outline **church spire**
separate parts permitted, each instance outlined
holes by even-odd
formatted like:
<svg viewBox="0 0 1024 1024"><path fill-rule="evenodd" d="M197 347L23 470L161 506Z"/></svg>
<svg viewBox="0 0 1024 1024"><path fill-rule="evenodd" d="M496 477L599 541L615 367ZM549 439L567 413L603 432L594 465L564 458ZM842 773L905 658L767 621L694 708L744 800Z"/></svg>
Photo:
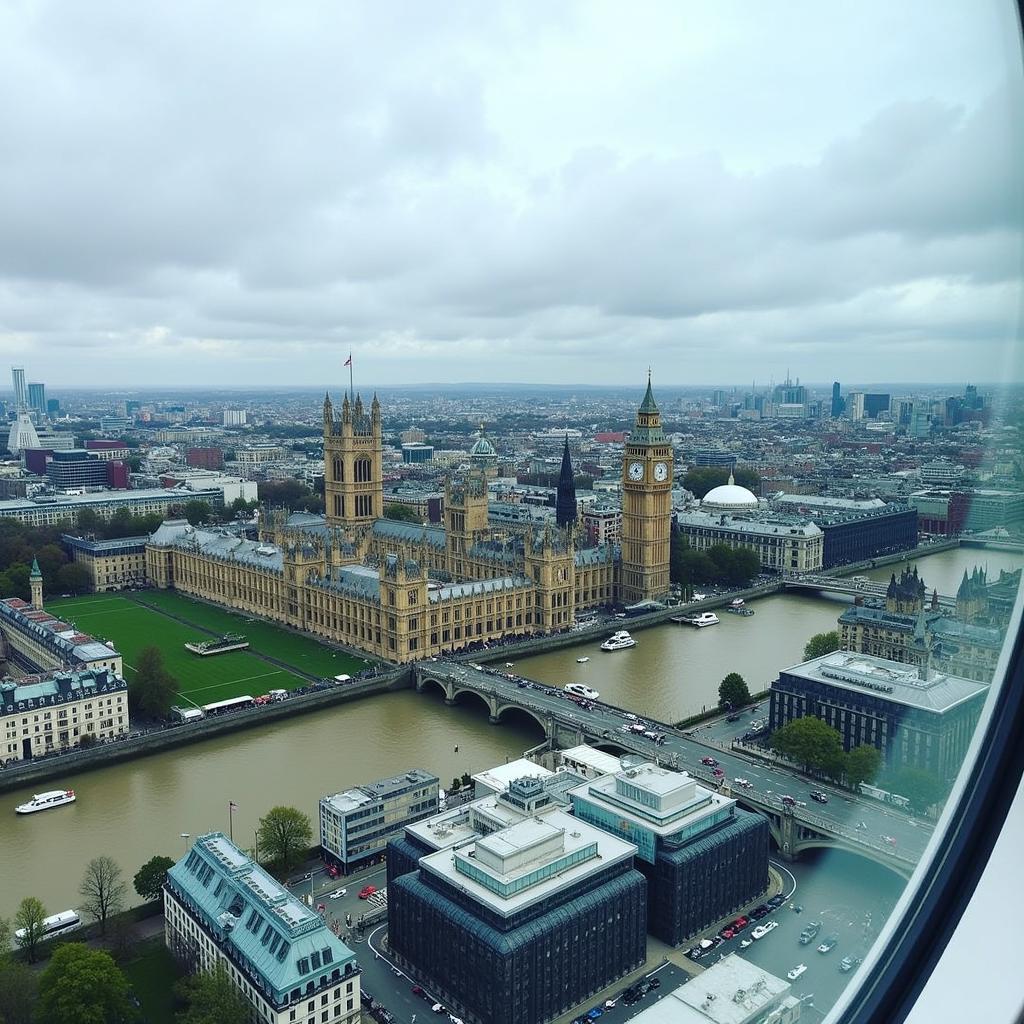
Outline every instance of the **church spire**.
<svg viewBox="0 0 1024 1024"><path fill-rule="evenodd" d="M560 474L557 486L556 509L556 521L558 525L564 527L574 525L577 519L577 504L571 459L568 441L568 437L566 433L563 451Z"/></svg>

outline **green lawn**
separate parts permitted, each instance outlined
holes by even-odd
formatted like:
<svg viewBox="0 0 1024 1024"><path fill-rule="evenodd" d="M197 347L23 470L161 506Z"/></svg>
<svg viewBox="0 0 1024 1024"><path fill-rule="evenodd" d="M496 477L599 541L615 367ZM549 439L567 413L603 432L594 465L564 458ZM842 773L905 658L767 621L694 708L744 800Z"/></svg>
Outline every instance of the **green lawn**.
<svg viewBox="0 0 1024 1024"><path fill-rule="evenodd" d="M123 965L123 970L140 1002L143 1015L148 1024L175 1024L172 986L181 974L168 950L160 939L143 944L140 957Z"/></svg>
<svg viewBox="0 0 1024 1024"><path fill-rule="evenodd" d="M46 606L54 614L67 619L78 628L101 639L112 641L122 655L126 679L132 680L134 662L142 649L153 644L161 650L167 669L179 682L181 702L200 705L247 694L256 696L274 688L293 689L308 684L308 680L256 656L255 651L277 659L290 667L320 677L344 673L353 674L366 666L363 661L321 646L316 641L195 602L179 595L163 592L146 592L131 598L110 593L52 601ZM210 638L204 628L218 634L226 632L244 633L252 645L251 650L201 657L184 649L185 642ZM188 621L189 625L164 615L157 607Z"/></svg>

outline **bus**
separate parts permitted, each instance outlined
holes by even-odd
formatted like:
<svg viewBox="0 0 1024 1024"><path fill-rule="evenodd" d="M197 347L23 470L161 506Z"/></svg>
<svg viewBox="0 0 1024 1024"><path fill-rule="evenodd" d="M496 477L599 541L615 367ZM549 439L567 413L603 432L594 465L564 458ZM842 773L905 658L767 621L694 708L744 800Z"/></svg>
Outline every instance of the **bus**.
<svg viewBox="0 0 1024 1024"><path fill-rule="evenodd" d="M246 695L210 703L202 706L202 711L208 715L212 714L215 715L253 706L254 697L250 695Z"/></svg>
<svg viewBox="0 0 1024 1024"><path fill-rule="evenodd" d="M79 927L82 922L76 911L68 910L43 919L41 933L41 938L46 939L71 931ZM25 928L15 930L15 938L20 942L25 940L27 933Z"/></svg>

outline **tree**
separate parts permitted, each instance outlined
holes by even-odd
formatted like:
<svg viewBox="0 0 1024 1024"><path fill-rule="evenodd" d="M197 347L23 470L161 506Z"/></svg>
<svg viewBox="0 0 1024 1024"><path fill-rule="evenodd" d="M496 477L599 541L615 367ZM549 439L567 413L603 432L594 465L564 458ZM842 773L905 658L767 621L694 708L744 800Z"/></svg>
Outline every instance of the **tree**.
<svg viewBox="0 0 1024 1024"><path fill-rule="evenodd" d="M106 923L109 916L122 910L126 886L121 877L121 869L113 859L107 856L100 856L89 861L79 888L82 909L99 922L101 935L106 935Z"/></svg>
<svg viewBox="0 0 1024 1024"><path fill-rule="evenodd" d="M410 506L398 503L392 503L384 506L384 517L388 519L413 523L420 524L421 520L420 516Z"/></svg>
<svg viewBox="0 0 1024 1024"><path fill-rule="evenodd" d="M816 717L806 716L787 723L773 734L770 744L773 749L785 756L803 765L805 771L816 771L834 774L842 769L844 758L840 733Z"/></svg>
<svg viewBox="0 0 1024 1024"><path fill-rule="evenodd" d="M46 916L46 910L41 901L34 897L25 897L21 902L15 914L14 923L16 930L20 930L22 934L17 940L20 946L25 949L30 962L35 962L37 947L43 935L43 921Z"/></svg>
<svg viewBox="0 0 1024 1024"><path fill-rule="evenodd" d="M312 837L312 831L309 817L294 807L278 806L273 808L260 820L257 832L259 847L265 859L279 864L282 870L286 870L302 859L309 847Z"/></svg>
<svg viewBox="0 0 1024 1024"><path fill-rule="evenodd" d="M0 965L0 1020L5 1024L33 1024L34 1008L36 1000L37 982L37 972L23 963L9 962Z"/></svg>
<svg viewBox="0 0 1024 1024"><path fill-rule="evenodd" d="M10 961L11 957L11 949L13 937L13 933L10 921L5 918L0 917L0 967Z"/></svg>
<svg viewBox="0 0 1024 1024"><path fill-rule="evenodd" d="M893 794L905 796L916 811L924 811L943 800L948 792L948 787L937 777L926 770L910 767L905 767L893 773L887 781L886 786Z"/></svg>
<svg viewBox="0 0 1024 1024"><path fill-rule="evenodd" d="M92 577L87 568L80 563L73 562L62 566L57 572L55 578L54 592L78 594L92 590Z"/></svg>
<svg viewBox="0 0 1024 1024"><path fill-rule="evenodd" d="M857 789L861 783L871 783L877 775L881 765L881 754L875 747L869 744L862 744L852 749L847 755L845 771L847 783L851 789Z"/></svg>
<svg viewBox="0 0 1024 1024"><path fill-rule="evenodd" d="M132 1018L132 1009L128 1000L129 983L107 951L94 949L80 943L67 943L57 949L39 980L39 995L36 1013L38 1024L113 1024Z"/></svg>
<svg viewBox="0 0 1024 1024"><path fill-rule="evenodd" d="M835 651L839 650L839 633L835 630L812 635L804 647L804 660L808 661Z"/></svg>
<svg viewBox="0 0 1024 1024"><path fill-rule="evenodd" d="M168 715L172 702L178 691L177 681L164 668L162 652L155 646L150 646L143 649L136 660L134 678L129 683L129 696L136 712L147 718L162 718Z"/></svg>
<svg viewBox="0 0 1024 1024"><path fill-rule="evenodd" d="M85 534L93 533L102 527L103 521L96 511L90 508L83 508L78 511L75 520L78 532Z"/></svg>
<svg viewBox="0 0 1024 1024"><path fill-rule="evenodd" d="M153 901L160 897L163 885L166 880L167 871L174 865L175 861L171 858L164 856L158 855L153 857L143 865L134 877L133 884L136 891L144 900Z"/></svg>
<svg viewBox="0 0 1024 1024"><path fill-rule="evenodd" d="M719 705L737 708L750 704L750 692L742 676L734 671L725 676L719 686Z"/></svg>
<svg viewBox="0 0 1024 1024"><path fill-rule="evenodd" d="M231 980L222 962L218 962L212 971L189 975L175 984L175 993L189 1005L186 1010L178 1015L179 1024L248 1024L252 1007Z"/></svg>
<svg viewBox="0 0 1024 1024"><path fill-rule="evenodd" d="M192 526L199 525L206 523L210 520L212 513L210 506L207 502L196 499L186 502L183 509L185 517Z"/></svg>

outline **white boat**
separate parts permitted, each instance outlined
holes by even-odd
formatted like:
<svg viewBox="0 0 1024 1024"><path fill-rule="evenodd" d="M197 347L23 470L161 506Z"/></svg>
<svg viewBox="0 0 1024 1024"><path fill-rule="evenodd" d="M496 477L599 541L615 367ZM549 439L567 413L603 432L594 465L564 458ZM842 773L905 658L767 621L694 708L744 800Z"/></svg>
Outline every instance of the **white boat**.
<svg viewBox="0 0 1024 1024"><path fill-rule="evenodd" d="M598 700L600 696L599 692L587 686L577 683L569 683L564 686L565 691L570 694L592 700Z"/></svg>
<svg viewBox="0 0 1024 1024"><path fill-rule="evenodd" d="M49 938L78 928L83 923L75 910L68 910L43 919L41 933L43 938ZM26 930L22 928L15 931L15 939L21 941L26 937Z"/></svg>
<svg viewBox="0 0 1024 1024"><path fill-rule="evenodd" d="M807 968L805 964L800 964L788 972L787 977L791 982L799 978L802 974L806 972Z"/></svg>
<svg viewBox="0 0 1024 1024"><path fill-rule="evenodd" d="M17 806L15 809L17 814L29 814L76 801L74 790L57 790L34 795L30 802Z"/></svg>
<svg viewBox="0 0 1024 1024"><path fill-rule="evenodd" d="M602 651L614 651L626 649L636 646L636 641L632 639L627 631L618 631L599 646Z"/></svg>
<svg viewBox="0 0 1024 1024"><path fill-rule="evenodd" d="M673 617L673 621L701 628L718 624L720 620L714 612L706 611L695 615Z"/></svg>
<svg viewBox="0 0 1024 1024"><path fill-rule="evenodd" d="M741 598L737 598L730 602L729 608L734 609L738 609L744 607L746 602Z"/></svg>
<svg viewBox="0 0 1024 1024"><path fill-rule="evenodd" d="M588 663L590 659L586 657L581 657L576 659L576 663L583 664Z"/></svg>
<svg viewBox="0 0 1024 1024"><path fill-rule="evenodd" d="M751 935L752 939L757 940L762 938L778 927L778 921L771 920L762 925L757 926L752 930Z"/></svg>

